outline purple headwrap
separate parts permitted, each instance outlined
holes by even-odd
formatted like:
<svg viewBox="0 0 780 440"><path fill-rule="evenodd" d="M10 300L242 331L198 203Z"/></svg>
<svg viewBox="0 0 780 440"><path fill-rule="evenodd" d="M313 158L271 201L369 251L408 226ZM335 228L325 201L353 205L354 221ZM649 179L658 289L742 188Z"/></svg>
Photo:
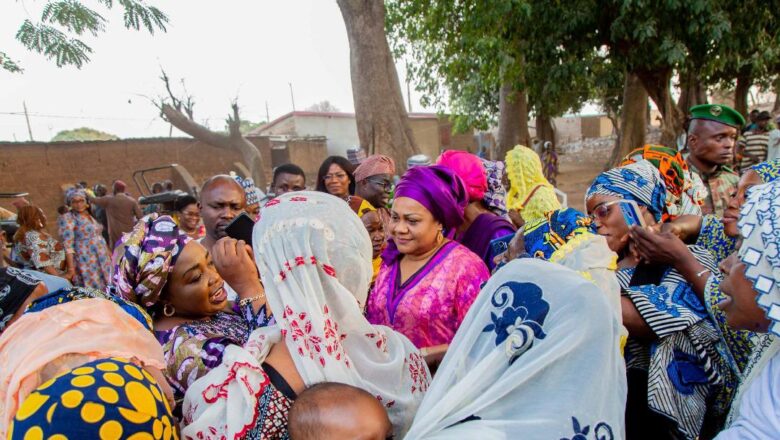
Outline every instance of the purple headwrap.
<svg viewBox="0 0 780 440"><path fill-rule="evenodd" d="M450 168L439 165L423 167L415 167L408 169L396 186L395 193L395 198L406 197L413 199L425 207L433 215L434 219L443 225L445 237L453 235L456 228L461 225L464 220L464 211L470 200L464 183ZM387 263L398 258L399 253L392 239L388 239L388 245L382 257Z"/></svg>
<svg viewBox="0 0 780 440"><path fill-rule="evenodd" d="M181 252L191 239L181 231L173 219L166 215L151 214L138 221L131 233L125 234L114 252L113 286L116 294L127 300L137 303L146 308L152 307L158 302L164 286Z"/></svg>

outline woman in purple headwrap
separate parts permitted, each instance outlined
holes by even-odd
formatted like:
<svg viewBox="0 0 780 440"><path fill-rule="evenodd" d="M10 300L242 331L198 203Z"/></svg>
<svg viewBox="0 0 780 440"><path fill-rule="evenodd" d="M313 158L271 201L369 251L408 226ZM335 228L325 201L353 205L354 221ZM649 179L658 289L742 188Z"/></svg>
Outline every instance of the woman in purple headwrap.
<svg viewBox="0 0 780 440"><path fill-rule="evenodd" d="M479 291L480 285L489 278L488 268L480 258L464 246L450 239L464 220L464 211L468 201L468 193L461 179L449 167L436 166L410 168L397 185L390 220L390 238L386 249L382 256L383 261L367 306L367 317L371 323L389 326L405 335L420 349L449 344Z"/></svg>
<svg viewBox="0 0 780 440"><path fill-rule="evenodd" d="M492 212L483 200L488 189L488 179L486 170L481 159L475 155L464 151L450 150L445 152L438 158L438 164L452 169L465 183L467 190L469 202L464 211L464 221L458 229L455 239L479 256L491 270L495 265L490 246L492 240L514 233L516 229L512 223L507 219Z"/></svg>
<svg viewBox="0 0 780 440"><path fill-rule="evenodd" d="M174 398L180 402L190 384L221 363L224 350L228 345L245 343L252 330L269 324L269 315L266 311L264 293L261 286L251 286L257 279L254 263L248 255L241 255L241 249L230 239L219 240L211 250L214 257L199 243L186 235L171 217L152 214L139 221L131 232L123 236L114 252L113 293L142 306L152 316L155 336L162 346L166 365L164 373L174 392ZM223 276L237 290L240 299L238 303L228 302ZM232 271L221 270L225 264L233 265ZM235 272L243 272L243 276L236 278Z"/></svg>

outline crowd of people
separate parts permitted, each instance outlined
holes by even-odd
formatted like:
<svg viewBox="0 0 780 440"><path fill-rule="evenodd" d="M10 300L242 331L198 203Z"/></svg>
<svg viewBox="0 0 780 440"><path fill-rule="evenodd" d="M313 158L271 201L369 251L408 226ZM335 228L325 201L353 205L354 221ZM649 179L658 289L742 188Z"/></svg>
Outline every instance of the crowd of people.
<svg viewBox="0 0 780 440"><path fill-rule="evenodd" d="M749 128L740 114L723 104L692 107L685 150L656 145L637 146L619 165L596 176L585 194L585 213L561 204L544 162L535 151L519 144L496 162L462 151L444 151L435 161L414 155L399 178L394 159L381 155L328 156L312 184L294 163L276 167L267 195L248 178L218 174L204 181L197 196L181 193L170 206L139 206L122 181L88 190L83 182L68 190L57 223L58 238L47 231L45 213L27 200L17 203L13 251L0 269L0 436L15 439L57 438L318 439L722 439L766 439L780 436L780 161L756 140L768 119L759 113ZM229 225L245 213L256 222L250 240L231 238ZM161 181L157 193L174 190Z"/></svg>

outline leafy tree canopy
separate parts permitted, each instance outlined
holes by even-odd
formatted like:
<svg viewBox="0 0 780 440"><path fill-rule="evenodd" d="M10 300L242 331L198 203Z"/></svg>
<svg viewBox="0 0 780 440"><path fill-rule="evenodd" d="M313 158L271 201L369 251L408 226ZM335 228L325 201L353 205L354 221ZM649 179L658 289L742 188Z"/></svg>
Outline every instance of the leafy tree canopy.
<svg viewBox="0 0 780 440"><path fill-rule="evenodd" d="M585 101L608 98L610 108L614 108L625 71L637 73L650 95L663 111L670 111L671 77L692 71L699 82L710 86L723 77L732 80L738 70L750 68L754 78L770 78L777 73L780 44L778 15L771 2L759 0L668 0L660 2L637 0L477 0L442 1L435 0L388 0L387 30L395 53L408 61L408 70L418 89L424 93L424 105L448 106L453 113L479 125L493 123L498 109L498 88L507 82L526 92L533 111L552 116L578 109Z"/></svg>
<svg viewBox="0 0 780 440"><path fill-rule="evenodd" d="M51 140L52 142L63 141L83 141L106 140L115 140L119 139L117 136L87 127L75 128L77 129L59 131Z"/></svg>
<svg viewBox="0 0 780 440"><path fill-rule="evenodd" d="M169 19L161 10L154 6L148 5L142 0L96 0L103 11L99 11L76 0L48 0L43 4L38 21L30 18L24 20L17 32L16 39L28 49L43 54L48 60L54 60L58 67L70 65L80 68L89 60L92 49L84 40L85 36L90 35L95 38L106 30L107 19L101 13L113 9L116 3L123 12L123 24L127 29L136 30L144 29L153 34L156 30L165 31ZM21 72L21 67L4 52L0 50L0 68L12 72ZM27 8L34 5L28 3Z"/></svg>

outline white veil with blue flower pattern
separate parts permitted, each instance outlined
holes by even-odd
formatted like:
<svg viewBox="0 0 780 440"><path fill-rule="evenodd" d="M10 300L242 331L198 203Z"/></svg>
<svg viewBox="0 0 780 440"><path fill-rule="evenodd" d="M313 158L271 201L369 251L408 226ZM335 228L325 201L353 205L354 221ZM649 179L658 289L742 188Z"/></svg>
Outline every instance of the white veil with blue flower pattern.
<svg viewBox="0 0 780 440"><path fill-rule="evenodd" d="M490 279L471 308L454 339L421 405L406 439L441 439L464 438L495 439L547 439L608 440L624 438L624 415L627 389L625 366L619 343L622 326L612 311L605 295L593 284L575 272L560 265L535 259L522 259L510 262Z"/></svg>

